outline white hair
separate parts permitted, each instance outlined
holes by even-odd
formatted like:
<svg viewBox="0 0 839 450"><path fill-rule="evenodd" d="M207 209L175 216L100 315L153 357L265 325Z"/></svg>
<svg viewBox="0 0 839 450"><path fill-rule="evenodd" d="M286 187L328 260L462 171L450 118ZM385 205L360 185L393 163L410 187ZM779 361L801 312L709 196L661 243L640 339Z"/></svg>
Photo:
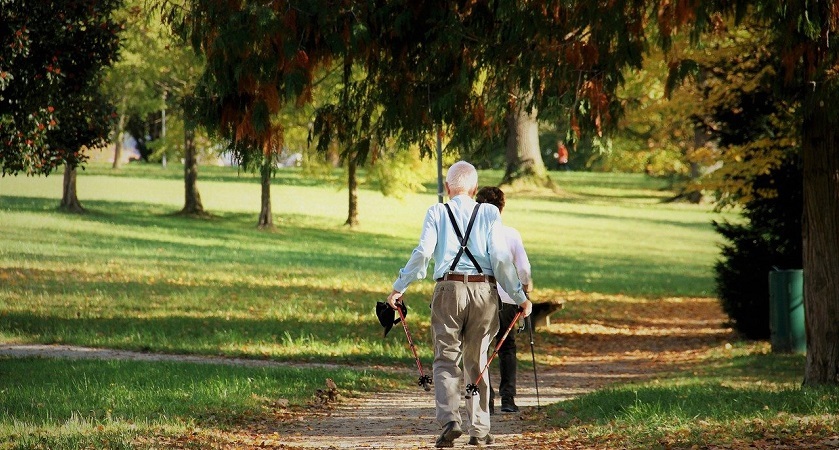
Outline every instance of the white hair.
<svg viewBox="0 0 839 450"><path fill-rule="evenodd" d="M446 178L446 182L450 190L454 193L467 193L477 187L478 181L478 176L475 167L466 161L458 161L451 166L448 170Z"/></svg>

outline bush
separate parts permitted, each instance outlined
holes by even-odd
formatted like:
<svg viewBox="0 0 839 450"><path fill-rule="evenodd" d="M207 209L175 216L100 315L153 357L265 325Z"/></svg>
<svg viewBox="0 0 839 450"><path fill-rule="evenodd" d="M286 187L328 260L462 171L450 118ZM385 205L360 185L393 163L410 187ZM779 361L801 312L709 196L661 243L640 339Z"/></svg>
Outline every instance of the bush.
<svg viewBox="0 0 839 450"><path fill-rule="evenodd" d="M770 333L768 272L777 269L800 269L802 265L802 225L801 221L803 202L801 166L797 156L786 159L777 169L756 178L754 188L763 192L774 192L773 196L756 197L745 205L743 215L747 220L745 224L714 223L715 230L730 243L722 245L722 259L715 265L717 292L724 310L732 320L735 328L748 339L769 339Z"/></svg>

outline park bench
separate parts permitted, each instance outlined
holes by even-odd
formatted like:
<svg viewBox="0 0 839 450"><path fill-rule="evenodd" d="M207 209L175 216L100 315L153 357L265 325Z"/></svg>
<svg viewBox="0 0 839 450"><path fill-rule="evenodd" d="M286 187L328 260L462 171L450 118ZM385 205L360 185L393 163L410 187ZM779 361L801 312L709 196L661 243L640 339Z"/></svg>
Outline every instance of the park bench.
<svg viewBox="0 0 839 450"><path fill-rule="evenodd" d="M531 319L534 327L546 327L550 326L551 316L564 307L565 300L553 300L545 302L533 303L533 309Z"/></svg>

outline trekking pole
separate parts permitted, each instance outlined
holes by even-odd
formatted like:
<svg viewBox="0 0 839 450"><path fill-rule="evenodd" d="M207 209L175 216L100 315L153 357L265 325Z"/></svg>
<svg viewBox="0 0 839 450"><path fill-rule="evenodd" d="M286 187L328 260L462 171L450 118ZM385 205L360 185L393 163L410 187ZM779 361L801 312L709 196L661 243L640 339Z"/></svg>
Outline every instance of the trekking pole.
<svg viewBox="0 0 839 450"><path fill-rule="evenodd" d="M432 384L432 378L424 373L422 366L406 323L406 320L401 308L396 308L396 310L399 314L409 345L413 353L420 376L418 380L418 385L424 388L426 392L431 390L430 384Z"/></svg>
<svg viewBox="0 0 839 450"><path fill-rule="evenodd" d="M540 402L538 386L538 382L535 357L534 344L533 324L530 316L526 318L528 324L530 339L530 343L532 359L534 378L535 387L536 391L537 403L537 410L540 409Z"/></svg>
<svg viewBox="0 0 839 450"><path fill-rule="evenodd" d="M503 344L512 329L516 324L520 317L523 313L524 309L520 307L504 334L497 344L492 355L491 356L475 382L467 385L465 398L468 399L473 395L478 394L478 384L482 379L485 372Z"/></svg>

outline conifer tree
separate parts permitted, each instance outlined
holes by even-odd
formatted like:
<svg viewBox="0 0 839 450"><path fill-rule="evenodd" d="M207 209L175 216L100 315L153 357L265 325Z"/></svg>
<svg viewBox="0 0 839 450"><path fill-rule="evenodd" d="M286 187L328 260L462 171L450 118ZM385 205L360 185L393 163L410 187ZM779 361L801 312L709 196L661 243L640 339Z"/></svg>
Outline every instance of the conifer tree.
<svg viewBox="0 0 839 450"><path fill-rule="evenodd" d="M747 16L768 27L774 34L769 46L781 61L777 92L800 102L797 119L801 135L801 156L803 167L803 241L804 296L807 336L807 357L804 379L806 385L839 384L839 311L839 218L839 105L839 73L835 70L839 62L839 1L807 2L779 2L766 0L731 2L661 2L658 6L658 25L665 44L672 32L680 26L693 24L697 33L722 23L720 17L726 15L742 18Z"/></svg>
<svg viewBox="0 0 839 450"><path fill-rule="evenodd" d="M526 125L535 123L535 113L543 120L559 120L570 123L577 138L586 129L602 135L620 111L620 105L612 94L621 81L620 69L640 64L644 44L645 5L635 2L493 2L487 1L447 2L392 0L381 2L355 2L353 10L355 20L349 54L365 71L366 95L357 99L377 106L370 108L341 105L325 109L319 118L324 122L340 120L354 110L380 109L381 114L366 133L373 135L380 143L394 137L406 143L429 143L438 126L446 129L450 147L471 150L478 142L508 139L510 152L506 181L527 177L535 179L536 184L549 184L538 146L523 154L517 137L532 135ZM433 153L432 145L424 145L425 154ZM339 127L322 126L321 130L329 131Z"/></svg>
<svg viewBox="0 0 839 450"><path fill-rule="evenodd" d="M231 2L219 0L194 0L181 3L165 1L160 4L165 17L186 40L205 57L206 67L196 89L197 121L230 142L228 150L240 164L260 172L262 179L262 199L258 227L273 227L270 193L270 180L278 155L282 152L284 125L275 121L282 107L289 102L306 103L311 101L312 83L316 69L325 65L341 50L347 30L342 21L350 13L345 8L346 2L330 0L307 0L252 2Z"/></svg>

